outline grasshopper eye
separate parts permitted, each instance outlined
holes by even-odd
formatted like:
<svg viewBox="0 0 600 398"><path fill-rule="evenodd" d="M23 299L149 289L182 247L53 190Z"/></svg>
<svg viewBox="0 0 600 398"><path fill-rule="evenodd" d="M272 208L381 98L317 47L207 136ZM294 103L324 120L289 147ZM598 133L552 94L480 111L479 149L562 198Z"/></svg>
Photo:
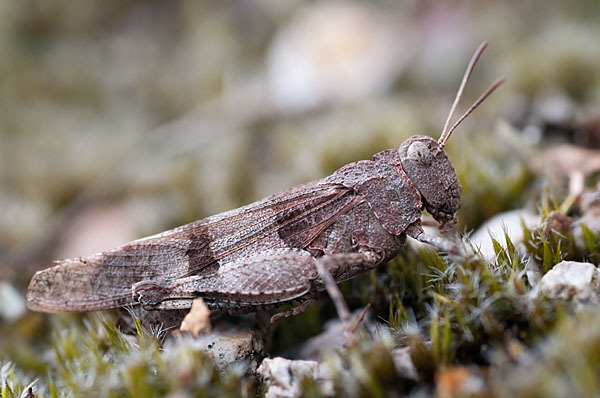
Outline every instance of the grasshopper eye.
<svg viewBox="0 0 600 398"><path fill-rule="evenodd" d="M414 141L409 147L407 151L407 155L408 159L418 165L423 166L427 166L431 164L433 159L433 154L428 145L421 141Z"/></svg>

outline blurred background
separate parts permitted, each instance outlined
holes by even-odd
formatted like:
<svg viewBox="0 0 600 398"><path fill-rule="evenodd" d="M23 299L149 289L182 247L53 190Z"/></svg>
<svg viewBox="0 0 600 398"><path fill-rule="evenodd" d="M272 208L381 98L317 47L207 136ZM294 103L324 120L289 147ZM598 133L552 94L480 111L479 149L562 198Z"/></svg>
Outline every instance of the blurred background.
<svg viewBox="0 0 600 398"><path fill-rule="evenodd" d="M84 256L254 201L294 185L325 176L345 164L400 145L411 134L427 134L438 138L468 60L480 42L490 42L467 88L460 110L464 110L500 75L509 80L458 129L447 149L465 189L460 231L470 231L501 210L538 206L541 192L552 191L560 198L569 188L564 179L555 183L541 177L548 170L558 177L572 174L571 166L559 166L562 155L545 152L558 142L590 150L582 159L595 159L600 140L600 8L596 0L508 2L356 1L241 0L233 1L24 1L0 3L0 285L0 320L5 332L24 318L23 293L32 274L58 258ZM597 166L587 164L579 169L594 173Z"/></svg>

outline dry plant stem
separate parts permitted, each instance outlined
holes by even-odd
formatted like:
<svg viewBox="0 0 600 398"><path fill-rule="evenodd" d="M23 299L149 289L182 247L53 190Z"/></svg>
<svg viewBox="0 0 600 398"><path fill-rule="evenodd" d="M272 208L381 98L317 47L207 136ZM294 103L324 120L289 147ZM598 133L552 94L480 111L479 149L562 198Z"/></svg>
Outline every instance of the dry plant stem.
<svg viewBox="0 0 600 398"><path fill-rule="evenodd" d="M365 307L351 324L346 322L344 325L344 347L346 348L350 347L355 344L357 340L355 333L358 326L362 321L366 315L367 312L371 306L369 302Z"/></svg>
<svg viewBox="0 0 600 398"><path fill-rule="evenodd" d="M363 320L371 306L371 303L368 303L350 326L347 331L350 333L354 333L356 329Z"/></svg>

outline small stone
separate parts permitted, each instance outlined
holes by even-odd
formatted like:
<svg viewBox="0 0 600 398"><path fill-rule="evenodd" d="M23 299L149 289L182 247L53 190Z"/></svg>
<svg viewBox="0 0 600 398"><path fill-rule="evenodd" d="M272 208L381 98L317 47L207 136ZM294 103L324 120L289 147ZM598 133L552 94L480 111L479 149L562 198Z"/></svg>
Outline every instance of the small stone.
<svg viewBox="0 0 600 398"><path fill-rule="evenodd" d="M211 329L210 316L210 311L201 298L193 300L192 306L189 312L185 317L181 324L180 331L185 332L190 332L195 339L200 335L204 335L210 333Z"/></svg>
<svg viewBox="0 0 600 398"><path fill-rule="evenodd" d="M269 330L257 326L258 322L254 314L247 314L233 319L221 319L213 323L212 331L208 334L200 335L196 338L187 333L174 333L174 338L169 340L164 350L177 351L183 349L203 350L212 357L216 366L221 370L228 369L241 373L254 373L260 361L265 355L265 341Z"/></svg>
<svg viewBox="0 0 600 398"><path fill-rule="evenodd" d="M253 360L258 356L262 356L264 349L264 342L262 338L256 335L254 331L250 328L235 326L224 329L215 328L212 333L198 338L201 344L204 343L207 351L212 355L215 362L218 367L223 368L234 363L249 360ZM257 366L249 366L255 368Z"/></svg>
<svg viewBox="0 0 600 398"><path fill-rule="evenodd" d="M544 275L541 281L541 290L547 297L555 299L572 300L582 303L591 302L599 302L598 295L600 291L600 282L599 271L594 264L588 263L569 261L562 261L556 265Z"/></svg>
<svg viewBox="0 0 600 398"><path fill-rule="evenodd" d="M298 397L302 395L302 381L307 377L311 378L319 384L323 393L327 396L333 395L334 391L332 377L328 368L323 364L316 361L304 360L292 360L279 357L273 358L265 358L257 371L262 377L268 387L265 394L265 398L288 397Z"/></svg>

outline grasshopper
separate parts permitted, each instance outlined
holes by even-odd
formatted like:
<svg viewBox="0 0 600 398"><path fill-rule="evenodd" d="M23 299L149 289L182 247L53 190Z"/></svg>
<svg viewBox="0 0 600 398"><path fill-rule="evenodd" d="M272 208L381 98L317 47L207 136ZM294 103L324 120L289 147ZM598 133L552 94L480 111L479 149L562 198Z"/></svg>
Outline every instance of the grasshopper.
<svg viewBox="0 0 600 398"><path fill-rule="evenodd" d="M483 42L469 63L439 140L423 135L411 136L397 149L385 150L374 155L372 160L362 160L345 165L326 178L294 187L248 205L210 217L91 256L61 260L53 267L37 272L31 280L26 298L29 309L43 312L88 311L138 305L147 310L189 309L194 299L201 297L212 311L243 312L266 306L276 306L287 302L300 301L301 305L283 314L298 313L316 293L327 290L334 300L339 293L336 284L366 272L396 256L406 244L407 236L447 252L457 252L457 247L447 239L423 233L421 218L425 208L439 224L441 230L448 231L456 224L462 189L456 172L443 149L457 126L505 80L499 79L449 128L471 71L488 43Z"/></svg>

